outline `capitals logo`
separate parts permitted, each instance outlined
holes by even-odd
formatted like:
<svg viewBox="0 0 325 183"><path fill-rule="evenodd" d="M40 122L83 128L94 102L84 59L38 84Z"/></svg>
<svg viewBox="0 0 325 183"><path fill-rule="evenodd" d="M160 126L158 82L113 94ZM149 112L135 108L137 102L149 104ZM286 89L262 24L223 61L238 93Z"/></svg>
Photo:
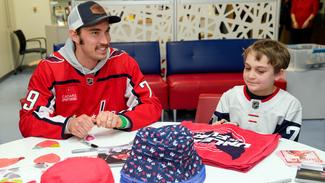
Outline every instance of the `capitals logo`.
<svg viewBox="0 0 325 183"><path fill-rule="evenodd" d="M251 144L245 143L245 139L230 128L222 128L219 132L213 131L193 131L193 136L195 144L195 147L199 149L207 149L212 152L223 152L229 154L233 160L237 159L238 158L244 153L246 148L250 148Z"/></svg>

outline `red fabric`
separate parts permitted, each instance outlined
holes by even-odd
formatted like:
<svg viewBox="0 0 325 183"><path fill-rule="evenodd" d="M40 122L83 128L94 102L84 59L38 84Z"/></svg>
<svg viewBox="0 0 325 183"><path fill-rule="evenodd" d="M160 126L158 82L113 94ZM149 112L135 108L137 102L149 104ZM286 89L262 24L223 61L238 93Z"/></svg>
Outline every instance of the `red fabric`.
<svg viewBox="0 0 325 183"><path fill-rule="evenodd" d="M205 93L199 95L199 99L195 117L195 122L198 123L208 123L210 120L213 114L220 99L221 95L222 94L205 94Z"/></svg>
<svg viewBox="0 0 325 183"><path fill-rule="evenodd" d="M239 127L231 124L213 125L187 122L183 122L180 124L190 129L194 133L195 147L200 157L202 158L203 162L209 165L245 172L249 170L275 150L278 144L280 136L277 134L261 134L248 130L242 129Z"/></svg>
<svg viewBox="0 0 325 183"><path fill-rule="evenodd" d="M202 93L211 93L222 94L234 86L239 85L245 85L243 78L242 73L208 73L206 74L177 74L168 76L167 79L169 98L169 105L170 109L196 109L198 103L199 95ZM280 81L276 81L274 84L282 89L286 90L286 83L285 79Z"/></svg>
<svg viewBox="0 0 325 183"><path fill-rule="evenodd" d="M57 57L50 57L41 61L31 77L26 97L21 101L20 120L19 126L21 132L24 137L33 136L38 136L59 139L68 137L64 132L66 124L70 116L77 115L88 114L88 116L97 115L100 110L109 111L114 111L119 114L125 116L131 123L131 130L136 130L157 121L161 115L161 105L158 99L149 89L143 75L140 70L138 65L134 59L123 52L115 51L111 50L111 56L99 71L95 74L82 74L69 64L58 51L53 54Z"/></svg>
<svg viewBox="0 0 325 183"><path fill-rule="evenodd" d="M318 0L292 0L291 7L291 14L294 14L299 27L300 29L304 23L311 14L312 14L315 16L316 16L318 12L318 8L319 4L318 5Z"/></svg>
<svg viewBox="0 0 325 183"><path fill-rule="evenodd" d="M210 74L182 74L172 75L167 77L167 82L169 86L169 104L171 109L196 109L200 93L217 93L221 94L236 85L240 85L245 84L242 77L242 73L212 73Z"/></svg>
<svg viewBox="0 0 325 183"><path fill-rule="evenodd" d="M163 109L168 109L168 86L166 82L164 81L160 75L159 75L148 74L144 75L145 80L147 81L155 95L160 101Z"/></svg>
<svg viewBox="0 0 325 183"><path fill-rule="evenodd" d="M41 183L98 183L114 183L114 178L112 174L111 170L108 164L104 160L99 158L79 157L72 157L74 158L69 158L54 165L48 169L42 174L41 179Z"/></svg>
<svg viewBox="0 0 325 183"><path fill-rule="evenodd" d="M281 79L276 81L275 81L274 85L278 87L279 88L283 89L281 90L286 90L287 86L287 81L283 79Z"/></svg>

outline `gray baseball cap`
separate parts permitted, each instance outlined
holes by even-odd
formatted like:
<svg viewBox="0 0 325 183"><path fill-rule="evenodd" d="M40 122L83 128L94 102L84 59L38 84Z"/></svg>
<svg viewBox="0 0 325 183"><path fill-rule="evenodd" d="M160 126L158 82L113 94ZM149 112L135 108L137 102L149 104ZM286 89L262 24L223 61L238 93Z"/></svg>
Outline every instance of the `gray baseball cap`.
<svg viewBox="0 0 325 183"><path fill-rule="evenodd" d="M90 26L95 24L105 19L111 24L115 23L120 22L121 18L117 16L112 16L108 15L102 6L97 3L93 1L86 1L86 2L79 4L73 8L71 12L68 17L68 25L70 30L75 30L81 27Z"/></svg>

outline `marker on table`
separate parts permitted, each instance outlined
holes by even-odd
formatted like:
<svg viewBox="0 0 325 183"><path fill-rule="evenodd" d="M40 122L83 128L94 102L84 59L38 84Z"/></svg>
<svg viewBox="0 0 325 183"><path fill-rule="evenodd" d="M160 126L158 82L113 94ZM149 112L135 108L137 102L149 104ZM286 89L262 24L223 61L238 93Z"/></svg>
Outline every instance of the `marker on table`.
<svg viewBox="0 0 325 183"><path fill-rule="evenodd" d="M99 146L95 144L91 143L87 141L82 140L84 141L81 142L93 148L98 148Z"/></svg>
<svg viewBox="0 0 325 183"><path fill-rule="evenodd" d="M90 152L97 151L97 148L86 148L84 149L75 149L71 151L73 154L76 153L81 153Z"/></svg>
<svg viewBox="0 0 325 183"><path fill-rule="evenodd" d="M284 178L286 179L281 179L273 181L267 182L270 183L287 183L292 182L292 179L290 178Z"/></svg>

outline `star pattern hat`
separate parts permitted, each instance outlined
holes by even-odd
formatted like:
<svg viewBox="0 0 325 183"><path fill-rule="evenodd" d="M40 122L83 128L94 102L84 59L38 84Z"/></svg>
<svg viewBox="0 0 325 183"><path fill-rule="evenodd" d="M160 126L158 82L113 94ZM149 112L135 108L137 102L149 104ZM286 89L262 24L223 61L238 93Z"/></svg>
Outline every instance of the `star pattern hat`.
<svg viewBox="0 0 325 183"><path fill-rule="evenodd" d="M102 6L97 3L93 1L86 1L86 2L79 4L75 7L72 10L68 17L68 25L70 30L75 30L81 27L94 25L95 24L105 19L111 24L116 23L121 21L120 17L116 16L111 16L107 14Z"/></svg>
<svg viewBox="0 0 325 183"><path fill-rule="evenodd" d="M199 183L205 181L205 167L194 148L194 141L191 132L183 126L177 125L172 125L159 128L148 127L141 129L137 132L131 152L121 171L121 177L120 181L123 183L130 182L180 182L193 183L191 182Z"/></svg>

